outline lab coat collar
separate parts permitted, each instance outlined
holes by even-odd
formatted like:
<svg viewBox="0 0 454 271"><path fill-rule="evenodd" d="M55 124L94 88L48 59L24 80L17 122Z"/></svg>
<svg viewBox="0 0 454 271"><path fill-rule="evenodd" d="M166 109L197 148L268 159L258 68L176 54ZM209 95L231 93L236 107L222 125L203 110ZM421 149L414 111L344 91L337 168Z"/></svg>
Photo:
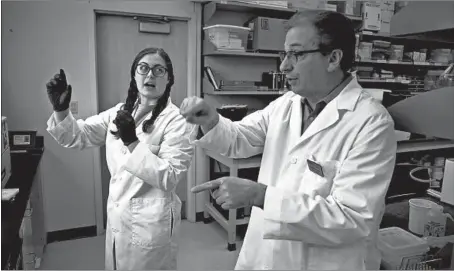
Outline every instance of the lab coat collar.
<svg viewBox="0 0 454 271"><path fill-rule="evenodd" d="M354 110L358 100L362 91L362 87L359 84L356 76L353 76L352 80L350 82L344 89L337 97L332 100L336 102L338 111L339 110L345 110L352 111Z"/></svg>
<svg viewBox="0 0 454 271"><path fill-rule="evenodd" d="M345 87L332 101L328 103L324 109L312 123L305 132L301 136L301 128L297 129L298 125L301 127L302 118L298 112L301 112L302 108L302 97L298 95L292 97L293 104L292 105L293 109L292 109L294 116L291 124L293 132L295 135L298 129L298 139L294 147L307 140L318 133L336 123L340 119L339 110L345 110L352 111L354 110L362 90L362 89L358 82L356 77L354 76L350 82Z"/></svg>
<svg viewBox="0 0 454 271"><path fill-rule="evenodd" d="M362 88L359 84L356 77L353 73L350 81L337 96L331 99L332 102L337 104L337 109L342 110L346 110L353 111L356 105L358 99L362 90ZM293 103L303 103L307 99L297 94L293 94L291 99Z"/></svg>

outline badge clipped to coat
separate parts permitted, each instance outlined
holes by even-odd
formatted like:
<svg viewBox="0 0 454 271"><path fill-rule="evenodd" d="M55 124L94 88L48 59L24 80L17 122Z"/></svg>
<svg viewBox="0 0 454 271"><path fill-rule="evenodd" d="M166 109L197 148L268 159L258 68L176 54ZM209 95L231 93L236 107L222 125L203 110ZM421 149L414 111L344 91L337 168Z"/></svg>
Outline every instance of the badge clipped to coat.
<svg viewBox="0 0 454 271"><path fill-rule="evenodd" d="M324 177L324 174L323 169L321 165L309 159L307 159L307 163L310 171L322 177Z"/></svg>

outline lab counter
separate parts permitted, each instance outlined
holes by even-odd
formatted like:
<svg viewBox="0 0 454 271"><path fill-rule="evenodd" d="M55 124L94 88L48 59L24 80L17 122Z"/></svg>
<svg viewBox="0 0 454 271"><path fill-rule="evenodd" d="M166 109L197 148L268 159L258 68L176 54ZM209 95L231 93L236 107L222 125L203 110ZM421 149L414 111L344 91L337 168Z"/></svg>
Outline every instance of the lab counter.
<svg viewBox="0 0 454 271"><path fill-rule="evenodd" d="M22 255L24 246L27 238L24 236L24 221L27 216L30 221L30 225L36 226L36 220L33 221L32 214L41 221L45 218L39 216L42 211L42 205L36 204L36 199L42 203L41 194L34 191L41 188L39 173L39 166L44 150L44 146L24 152L18 153L11 152L11 168L12 174L4 188L19 188L18 194L11 201L2 201L1 208L1 240L2 250L1 254L2 260L2 270L12 269L16 269L19 262L27 256L33 258L27 262L33 262L33 268L35 265L35 258L37 251L32 250L26 255ZM45 243L45 237L34 234L33 238L34 244ZM35 203L33 207L30 207L31 203ZM44 226L39 229L44 230ZM41 245L43 250L44 244Z"/></svg>
<svg viewBox="0 0 454 271"><path fill-rule="evenodd" d="M386 205L385 212L381 223L380 228L394 227L398 227L409 231L408 227L409 217L409 200L404 200L399 202L394 202ZM443 212L451 214L454 218L454 206L446 204L435 198L427 196L423 197L417 197L419 198L423 198L434 202L442 206L443 206ZM454 235L454 223L448 219L446 224L445 235Z"/></svg>
<svg viewBox="0 0 454 271"><path fill-rule="evenodd" d="M398 202L394 202L386 205L385 212L383 216L380 228L398 227L411 233L417 236L421 237L422 236L412 233L409 229L409 216L410 208L408 199ZM435 269L444 269L451 270L454 265L454 248L451 244L451 249L447 248L449 249L440 255L445 258L444 267ZM448 213L452 216L454 216L454 206L446 204L435 198L429 196L417 197L422 198L436 203L443 206L443 212ZM445 236L454 235L454 222L447 218L445 232ZM385 269L382 265L380 269Z"/></svg>

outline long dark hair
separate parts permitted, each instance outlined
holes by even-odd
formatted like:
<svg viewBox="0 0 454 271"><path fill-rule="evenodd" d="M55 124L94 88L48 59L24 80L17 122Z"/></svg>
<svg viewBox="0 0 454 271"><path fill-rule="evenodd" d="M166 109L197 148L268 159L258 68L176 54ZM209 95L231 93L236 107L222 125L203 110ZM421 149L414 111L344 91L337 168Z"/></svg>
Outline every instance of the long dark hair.
<svg viewBox="0 0 454 271"><path fill-rule="evenodd" d="M168 82L165 90L162 96L158 98L157 104L153 110L151 118L145 121L143 125L143 131L147 133L151 132L153 130L149 128L151 128L159 114L164 110L167 105L171 90L174 83L174 75L173 66L170 58L166 52L163 49L150 47L151 48L146 48L139 52L135 58L132 64L130 72L131 79L128 91L128 95L125 103L123 109L127 111L131 114L134 109L134 105L138 99L138 90L136 82L134 77L136 72L137 66L139 62L145 55L152 54L157 54L162 57L165 62L168 75Z"/></svg>

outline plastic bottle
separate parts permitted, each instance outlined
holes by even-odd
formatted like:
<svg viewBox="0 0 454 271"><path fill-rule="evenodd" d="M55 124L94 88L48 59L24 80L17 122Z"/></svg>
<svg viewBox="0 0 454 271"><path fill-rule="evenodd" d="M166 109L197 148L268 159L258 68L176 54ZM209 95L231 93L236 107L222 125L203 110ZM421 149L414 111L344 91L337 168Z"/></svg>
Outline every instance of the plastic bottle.
<svg viewBox="0 0 454 271"><path fill-rule="evenodd" d="M447 214L443 213L443 207L439 205L433 205L427 215L427 221L424 226L424 231L423 236L425 237L429 236L440 237L445 235L446 219L447 221Z"/></svg>

